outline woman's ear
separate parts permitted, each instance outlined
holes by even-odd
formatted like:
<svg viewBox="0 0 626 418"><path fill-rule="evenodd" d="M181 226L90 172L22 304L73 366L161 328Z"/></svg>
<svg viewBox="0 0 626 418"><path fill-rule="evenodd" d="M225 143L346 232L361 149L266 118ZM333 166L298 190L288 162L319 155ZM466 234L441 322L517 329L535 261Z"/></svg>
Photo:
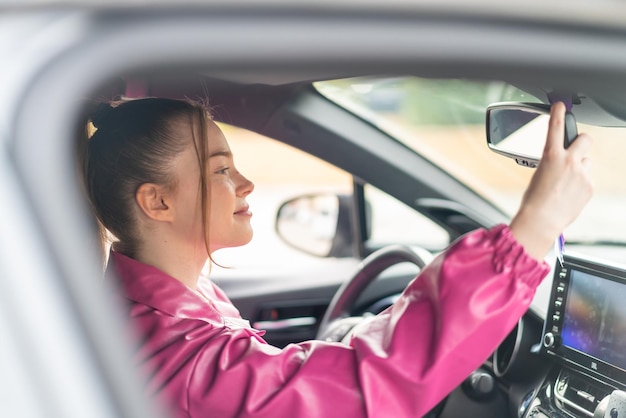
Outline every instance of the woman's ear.
<svg viewBox="0 0 626 418"><path fill-rule="evenodd" d="M170 221L172 218L172 211L168 204L169 196L163 187L152 183L143 183L137 190L135 198L138 205L142 212L149 218L158 221Z"/></svg>

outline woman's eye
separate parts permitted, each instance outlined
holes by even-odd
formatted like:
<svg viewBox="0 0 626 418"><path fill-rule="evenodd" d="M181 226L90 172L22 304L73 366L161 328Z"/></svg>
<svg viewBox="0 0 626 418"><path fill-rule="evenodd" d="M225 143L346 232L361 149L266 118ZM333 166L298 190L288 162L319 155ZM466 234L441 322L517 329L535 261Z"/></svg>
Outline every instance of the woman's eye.
<svg viewBox="0 0 626 418"><path fill-rule="evenodd" d="M216 174L221 174L223 175L228 173L229 168L227 167L220 169L217 171L216 170Z"/></svg>

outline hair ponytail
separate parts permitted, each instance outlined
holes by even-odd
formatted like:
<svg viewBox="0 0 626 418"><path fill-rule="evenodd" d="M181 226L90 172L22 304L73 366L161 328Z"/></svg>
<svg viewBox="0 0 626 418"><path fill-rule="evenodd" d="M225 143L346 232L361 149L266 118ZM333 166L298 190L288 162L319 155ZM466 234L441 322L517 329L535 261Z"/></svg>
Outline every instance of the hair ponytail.
<svg viewBox="0 0 626 418"><path fill-rule="evenodd" d="M89 197L89 187L87 174L89 163L89 142L94 131L92 121L94 120L88 111L86 116L81 119L76 137L77 139L77 157L80 185L83 193L87 198L87 202L91 214L93 215L92 220L92 224L96 233L96 245L99 251L103 269L105 267L108 256L108 249L110 244L110 240L108 236L107 230L101 222L98 216L92 201ZM92 108L91 105L88 110ZM106 106L110 107L107 103Z"/></svg>

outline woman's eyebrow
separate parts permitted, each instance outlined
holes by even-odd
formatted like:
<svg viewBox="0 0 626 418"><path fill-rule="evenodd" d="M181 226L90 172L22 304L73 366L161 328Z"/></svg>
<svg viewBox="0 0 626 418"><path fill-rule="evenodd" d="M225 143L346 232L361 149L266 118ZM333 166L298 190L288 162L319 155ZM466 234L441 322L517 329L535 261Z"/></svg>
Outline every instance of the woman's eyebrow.
<svg viewBox="0 0 626 418"><path fill-rule="evenodd" d="M232 152L228 150L219 150L212 152L209 156L209 158L220 156L228 157L232 157Z"/></svg>

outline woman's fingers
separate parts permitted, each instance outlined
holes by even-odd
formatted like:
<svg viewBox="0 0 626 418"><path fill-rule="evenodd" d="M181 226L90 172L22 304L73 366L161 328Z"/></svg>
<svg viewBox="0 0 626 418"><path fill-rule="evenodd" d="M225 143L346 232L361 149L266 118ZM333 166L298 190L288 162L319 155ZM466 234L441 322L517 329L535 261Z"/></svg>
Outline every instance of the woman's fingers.
<svg viewBox="0 0 626 418"><path fill-rule="evenodd" d="M557 102L552 105L550 115L550 122L544 154L549 152L564 149L565 119L566 108L563 102ZM580 134L571 144L568 148L569 153L573 154L572 157L577 157L582 160L587 154L591 147L591 138L585 134Z"/></svg>
<svg viewBox="0 0 626 418"><path fill-rule="evenodd" d="M551 152L559 152L559 150L564 149L564 123L566 107L562 102L558 102L552 105L550 113L550 118L546 143L544 150L544 157Z"/></svg>
<svg viewBox="0 0 626 418"><path fill-rule="evenodd" d="M567 159L575 164L582 164L584 160L587 160L582 167L584 171L588 172L590 165L588 154L592 145L592 141L590 136L583 133L578 135L566 150L564 145L565 115L566 110L565 105L561 102L557 102L551 106L549 127L542 160L555 162L560 161L565 162ZM565 170L557 163L553 168L558 171Z"/></svg>
<svg viewBox="0 0 626 418"><path fill-rule="evenodd" d="M572 154L573 158L577 158L581 160L585 159L591 148L592 140L590 136L584 133L578 135L576 139L572 143L568 149L568 151Z"/></svg>

